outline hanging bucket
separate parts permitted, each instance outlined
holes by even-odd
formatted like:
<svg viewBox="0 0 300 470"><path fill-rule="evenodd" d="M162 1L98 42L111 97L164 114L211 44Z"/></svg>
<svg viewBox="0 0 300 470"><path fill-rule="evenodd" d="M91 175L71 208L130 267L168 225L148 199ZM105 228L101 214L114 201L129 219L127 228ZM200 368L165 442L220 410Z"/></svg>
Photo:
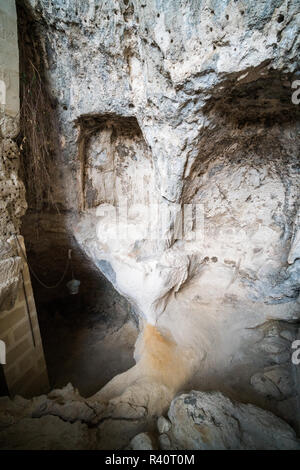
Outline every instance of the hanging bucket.
<svg viewBox="0 0 300 470"><path fill-rule="evenodd" d="M73 279L66 284L66 285L68 289L70 294L73 295L77 294L79 290L80 282L79 280Z"/></svg>

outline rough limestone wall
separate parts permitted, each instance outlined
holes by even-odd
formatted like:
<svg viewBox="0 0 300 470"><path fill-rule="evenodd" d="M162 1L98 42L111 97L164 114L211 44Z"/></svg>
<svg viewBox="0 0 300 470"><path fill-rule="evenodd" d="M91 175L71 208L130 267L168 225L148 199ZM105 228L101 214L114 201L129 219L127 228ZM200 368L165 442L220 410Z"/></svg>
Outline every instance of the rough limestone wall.
<svg viewBox="0 0 300 470"><path fill-rule="evenodd" d="M25 213L26 207L24 186L18 175L19 163L19 150L15 140L19 131L18 113L19 109L19 90L17 30L16 11L14 3L2 1L0 5L1 34L0 71L0 190L1 197L0 220L0 261L1 265L0 276L0 310L12 307L16 297L21 263L20 258L13 253L11 247L6 243L12 234L18 233L20 226L20 218Z"/></svg>
<svg viewBox="0 0 300 470"><path fill-rule="evenodd" d="M295 410L298 392L291 364L291 343L296 338L299 313L299 109L292 101L292 82L297 79L297 61L299 46L299 4L294 0L238 1L115 1L67 2L31 0L29 4L39 24L39 32L45 53L45 64L60 123L61 154L53 167L53 196L62 209L74 213L72 232L85 251L121 294L127 297L148 325L136 348L137 366L113 380L96 398L120 403L127 401L151 402L149 414L158 406L153 389L166 406L177 389L187 384L203 389L218 389L233 397L270 409L296 425ZM204 238L194 240L195 228L191 220L184 240L176 240L175 229L180 220L177 203L181 205L191 203L200 204L204 211ZM133 202L160 204L168 217L161 236L154 240L147 239L146 209L133 208ZM121 240L115 236L116 222L107 205L120 205L126 196L132 206L128 217L119 216L120 233L130 230L130 236ZM170 380L163 384L167 364Z"/></svg>

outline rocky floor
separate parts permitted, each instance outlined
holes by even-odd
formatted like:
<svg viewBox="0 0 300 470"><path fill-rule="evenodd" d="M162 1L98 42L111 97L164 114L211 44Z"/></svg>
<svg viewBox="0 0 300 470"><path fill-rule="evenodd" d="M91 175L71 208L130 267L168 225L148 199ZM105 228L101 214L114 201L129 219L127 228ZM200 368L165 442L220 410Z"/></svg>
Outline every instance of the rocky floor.
<svg viewBox="0 0 300 470"><path fill-rule="evenodd" d="M234 449L264 449L268 450L281 449L300 450L300 442L292 428L282 420L269 412L250 404L243 404L229 399L219 392L208 392L192 391L186 394L181 394L174 398L167 413L163 416L153 417L151 424L147 417L147 411L139 415L132 407L133 416L129 418L125 400L117 404L109 403L93 402L83 399L70 384L63 389L52 391L48 396L44 395L28 400L18 397L11 401L8 397L0 397L0 449L46 449L50 450L93 449L174 450L178 449L207 450Z"/></svg>

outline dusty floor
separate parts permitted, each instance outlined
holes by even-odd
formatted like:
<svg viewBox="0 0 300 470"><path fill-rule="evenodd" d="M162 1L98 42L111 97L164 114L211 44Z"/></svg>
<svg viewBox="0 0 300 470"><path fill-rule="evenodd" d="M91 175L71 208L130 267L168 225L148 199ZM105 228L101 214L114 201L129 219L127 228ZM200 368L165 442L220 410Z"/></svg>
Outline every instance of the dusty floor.
<svg viewBox="0 0 300 470"><path fill-rule="evenodd" d="M124 311L120 305L112 300L108 302L104 300L103 308L94 312L90 309L86 309L81 299L77 294L60 300L39 306L39 315L40 325L51 388L61 387L70 382L77 388L82 396L86 397L95 393L113 377L131 367L135 363L133 357L134 346L138 332L136 325L129 315L124 315Z"/></svg>

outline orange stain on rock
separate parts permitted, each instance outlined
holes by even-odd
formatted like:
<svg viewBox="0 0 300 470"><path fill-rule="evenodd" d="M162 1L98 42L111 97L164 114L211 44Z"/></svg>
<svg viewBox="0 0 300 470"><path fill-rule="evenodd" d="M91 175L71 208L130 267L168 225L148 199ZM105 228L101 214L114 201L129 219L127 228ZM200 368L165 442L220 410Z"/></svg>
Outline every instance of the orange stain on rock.
<svg viewBox="0 0 300 470"><path fill-rule="evenodd" d="M154 326L148 323L145 327L143 337L143 351L142 355L143 369L149 371L150 375L154 376L157 380L163 383L168 387L176 390L185 382L187 369L184 364L184 360L181 352L177 345L172 339L165 336Z"/></svg>

